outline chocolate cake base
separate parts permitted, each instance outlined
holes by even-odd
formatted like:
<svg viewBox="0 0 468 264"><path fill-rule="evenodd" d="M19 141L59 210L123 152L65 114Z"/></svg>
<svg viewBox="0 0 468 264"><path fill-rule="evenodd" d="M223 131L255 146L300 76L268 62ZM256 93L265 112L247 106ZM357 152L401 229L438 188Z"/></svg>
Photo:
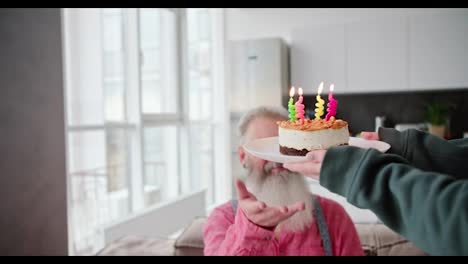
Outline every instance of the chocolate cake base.
<svg viewBox="0 0 468 264"><path fill-rule="evenodd" d="M285 155L294 156L305 156L309 151L306 149L299 150L292 148L284 147L280 145L280 153Z"/></svg>
<svg viewBox="0 0 468 264"><path fill-rule="evenodd" d="M280 153L285 155L294 156L306 156L306 155L309 151L310 150L304 149L300 150L292 148L285 147L280 145ZM340 146L347 145L348 145L347 143L345 144L340 144Z"/></svg>

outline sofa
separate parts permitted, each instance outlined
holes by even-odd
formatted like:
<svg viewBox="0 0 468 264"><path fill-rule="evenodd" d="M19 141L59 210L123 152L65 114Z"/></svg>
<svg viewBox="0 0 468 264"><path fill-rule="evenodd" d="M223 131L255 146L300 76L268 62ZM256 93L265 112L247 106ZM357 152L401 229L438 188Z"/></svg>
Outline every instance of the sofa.
<svg viewBox="0 0 468 264"><path fill-rule="evenodd" d="M111 243L101 250L97 255L102 256L148 255L157 256L203 256L203 250L204 246L202 228L206 220L206 217L198 217L193 220L183 231L178 237L173 239L148 237L125 236ZM423 256L427 254L400 235L394 232L383 224L379 223L356 223L355 225L360 237L361 243L366 256L403 256L407 255L414 256Z"/></svg>

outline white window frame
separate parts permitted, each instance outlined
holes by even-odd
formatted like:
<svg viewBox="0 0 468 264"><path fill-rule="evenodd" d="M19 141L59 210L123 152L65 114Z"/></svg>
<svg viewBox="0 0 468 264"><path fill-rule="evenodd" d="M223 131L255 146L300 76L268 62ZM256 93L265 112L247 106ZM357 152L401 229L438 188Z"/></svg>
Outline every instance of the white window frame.
<svg viewBox="0 0 468 264"><path fill-rule="evenodd" d="M128 142L135 143L126 145L131 160L127 159L127 168L132 170L131 177L127 177L129 197L129 208L131 215L144 209L144 195L140 195L144 189L144 128L169 125L177 127L179 144L181 147L177 148L178 166L178 176L174 186L179 198L184 192L184 190L193 189L190 174L190 159L183 159L182 154L182 146L190 146L191 142L188 136L188 125L190 121L188 115L188 53L186 8L166 8L176 15L177 67L178 84L175 94L177 109L176 114L144 114L142 109L141 58L139 47L140 36L139 13L137 8L128 8L124 14L125 21L123 30L126 54L124 59L126 88L125 93L125 122L105 122L101 125L68 125L68 121L65 122L67 143L70 132L93 131L114 129L122 128L130 131L129 135L135 138L128 138ZM232 198L232 184L230 158L229 116L227 94L224 88L225 34L225 10L221 8L212 9L213 15L212 31L222 37L213 42L213 72L212 87L217 88L212 91L213 105L215 114L213 119L199 122L203 122L212 127L212 152L213 161L212 174L213 202L206 214L215 206ZM71 40L67 28L71 22L67 21L68 13L74 11L69 9L62 9L62 20L64 83L65 87L72 87L71 80L67 77L70 72L68 58L70 58L71 51L67 42ZM68 183L68 209L69 223L71 223L71 187ZM73 253L73 228L69 224L69 252ZM70 172L67 168L67 181L71 183ZM127 29L137 27L137 31ZM67 102L66 93L64 93L65 102ZM126 110L133 107L132 111ZM138 107L137 111L133 108Z"/></svg>
<svg viewBox="0 0 468 264"><path fill-rule="evenodd" d="M144 129L148 127L175 126L178 132L183 125L182 118L181 96L183 88L181 84L182 74L181 76L182 68L178 63L176 67L178 83L174 92L175 96L175 103L178 107L175 114L170 114L166 113L160 114L148 114L143 112L141 73L141 62L143 54L139 51L141 29L139 24L140 12L138 8L128 8L126 14L126 23L123 25L137 30L128 30L128 35L124 38L127 45L127 69L126 67L127 78L131 83L127 83L128 91L137 92L133 95L127 96L127 105L131 107L136 107L132 104L135 99L131 97L138 97L138 110L133 112L139 112L133 118L137 124L137 128L135 145L131 157L134 159L132 168L133 172L130 182L130 192L131 196L132 212L142 210L145 206L143 196L138 194L145 190L144 185L144 176L145 161L143 145L144 145ZM176 15L176 43L180 43L180 27L179 10L172 8L163 8L172 12ZM173 184L177 187L171 192L176 192L175 196L179 196L182 194L180 186L181 178L179 167L176 181ZM176 53L176 59L180 61L180 49ZM179 162L181 160L180 150L176 149ZM179 131L177 136L179 142L180 134ZM139 165L135 164L140 161Z"/></svg>

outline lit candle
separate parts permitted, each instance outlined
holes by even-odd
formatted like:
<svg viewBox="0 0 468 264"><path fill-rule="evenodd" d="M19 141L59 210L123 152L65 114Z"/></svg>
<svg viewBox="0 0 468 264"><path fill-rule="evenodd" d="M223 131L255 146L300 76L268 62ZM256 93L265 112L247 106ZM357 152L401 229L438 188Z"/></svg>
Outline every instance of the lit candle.
<svg viewBox="0 0 468 264"><path fill-rule="evenodd" d="M317 103L314 105L318 108L315 109L315 119L321 119L321 117L324 113L324 105L325 101L322 99L321 99L320 95L323 89L323 82L321 82L318 89L318 93L316 97Z"/></svg>
<svg viewBox="0 0 468 264"><path fill-rule="evenodd" d="M295 105L296 111L296 118L300 120L301 120L301 125L304 121L304 117L305 111L304 112L305 107L303 103L303 95L302 97L303 91L301 87L298 90L299 98Z"/></svg>
<svg viewBox="0 0 468 264"><path fill-rule="evenodd" d="M328 106L327 111L326 120L327 122L330 118L331 117L336 115L337 103L337 99L336 101L333 97L334 84L331 84L330 87L330 91L328 97L329 103L326 105Z"/></svg>
<svg viewBox="0 0 468 264"><path fill-rule="evenodd" d="M289 95L290 95L290 99L288 104L288 108L290 121L296 121L296 112L295 110L296 108L293 101L293 97L295 92L295 88L293 87L291 87Z"/></svg>

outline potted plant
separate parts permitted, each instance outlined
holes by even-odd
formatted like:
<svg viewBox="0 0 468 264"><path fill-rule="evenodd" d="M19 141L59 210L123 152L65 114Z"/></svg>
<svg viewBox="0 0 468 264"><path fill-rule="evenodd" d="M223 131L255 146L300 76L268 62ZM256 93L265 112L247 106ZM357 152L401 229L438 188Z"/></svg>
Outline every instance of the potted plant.
<svg viewBox="0 0 468 264"><path fill-rule="evenodd" d="M440 137L444 138L446 129L447 120L451 109L451 105L444 103L438 102L437 100L426 105L426 119L428 126L429 133L436 135Z"/></svg>

